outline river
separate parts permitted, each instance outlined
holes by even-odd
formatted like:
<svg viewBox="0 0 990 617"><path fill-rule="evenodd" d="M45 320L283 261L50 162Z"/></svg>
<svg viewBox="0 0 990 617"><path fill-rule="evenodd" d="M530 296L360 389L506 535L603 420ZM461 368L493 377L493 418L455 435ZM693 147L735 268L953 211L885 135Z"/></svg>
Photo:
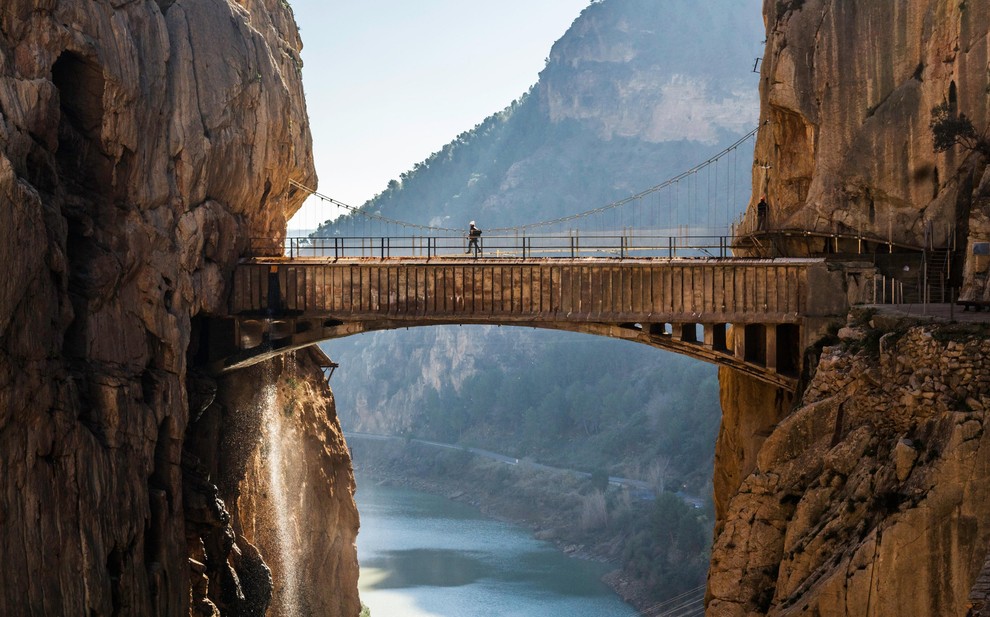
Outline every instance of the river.
<svg viewBox="0 0 990 617"><path fill-rule="evenodd" d="M598 579L609 569L599 563L568 557L548 543L535 540L526 529L483 517L477 510L463 504L409 489L380 486L365 478L359 478L356 498L362 522L357 544L361 567L359 587L362 600L370 608L372 617L631 617L638 614Z"/></svg>

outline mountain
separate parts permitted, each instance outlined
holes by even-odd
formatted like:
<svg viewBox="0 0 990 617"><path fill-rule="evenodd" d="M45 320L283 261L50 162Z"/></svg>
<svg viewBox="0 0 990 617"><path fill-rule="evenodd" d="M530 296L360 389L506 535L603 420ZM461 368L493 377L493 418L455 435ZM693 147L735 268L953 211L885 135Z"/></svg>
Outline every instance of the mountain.
<svg viewBox="0 0 990 617"><path fill-rule="evenodd" d="M520 99L455 140L392 184L362 209L405 221L460 227L471 218L499 225L516 224L578 212L633 193L711 156L755 127L758 107L756 77L751 70L763 37L759 0L699 3L683 1L608 0L589 5L552 49L538 83ZM588 468L599 466L631 476L639 475L659 458L669 458L674 473L700 490L709 482L719 414L714 367L611 339L511 328L441 327L368 334L324 344L341 368L333 379L343 425L348 429L411 435L488 447L543 461ZM747 180L739 186L741 211L749 192L750 152L740 152ZM346 233L356 217L322 226L319 234Z"/></svg>
<svg viewBox="0 0 990 617"><path fill-rule="evenodd" d="M764 39L759 1L607 0L588 5L550 52L537 84L506 108L488 118L394 180L380 194L362 206L362 211L408 222L460 229L475 218L483 228L525 224L596 208L656 184L711 156L756 126L758 109L757 76L751 71ZM361 231L364 218L357 214L323 224L316 235L347 234ZM734 193L741 212L748 194L748 181ZM748 177L750 145L740 150L743 176Z"/></svg>

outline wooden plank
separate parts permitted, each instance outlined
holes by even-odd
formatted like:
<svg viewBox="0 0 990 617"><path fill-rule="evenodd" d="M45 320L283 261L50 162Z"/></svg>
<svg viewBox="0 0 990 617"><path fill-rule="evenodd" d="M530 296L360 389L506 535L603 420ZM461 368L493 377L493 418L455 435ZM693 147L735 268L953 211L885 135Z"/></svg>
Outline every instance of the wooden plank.
<svg viewBox="0 0 990 617"><path fill-rule="evenodd" d="M558 277L559 294L557 303L560 311L565 314L573 312L571 282L571 268L565 265L562 265L555 268L555 273Z"/></svg>
<svg viewBox="0 0 990 617"><path fill-rule="evenodd" d="M605 286L602 294L603 301L597 313L605 312L612 314L621 309L621 275L616 267L602 267Z"/></svg>
<svg viewBox="0 0 990 617"><path fill-rule="evenodd" d="M504 266L493 266L491 269L491 283L492 287L491 306L491 312L500 314L504 312L504 298L505 294L504 273Z"/></svg>
<svg viewBox="0 0 990 617"><path fill-rule="evenodd" d="M702 283L702 303L700 309L701 314L707 316L713 313L714 280L716 268L710 264L701 267L700 272Z"/></svg>
<svg viewBox="0 0 990 617"><path fill-rule="evenodd" d="M453 282L453 288L455 292L455 305L452 312L459 313L464 312L465 298L463 274L460 267L452 267L451 275Z"/></svg>
<svg viewBox="0 0 990 617"><path fill-rule="evenodd" d="M726 268L724 266L716 268L713 272L712 309L713 314L722 314L724 311L726 284Z"/></svg>
<svg viewBox="0 0 990 617"><path fill-rule="evenodd" d="M650 314L652 305L650 278L650 269L646 266L637 269L638 277L638 281L639 297L637 306L637 310L644 315L644 318Z"/></svg>
<svg viewBox="0 0 990 617"><path fill-rule="evenodd" d="M761 312L764 302L764 295L761 283L760 268L756 266L752 266L748 268L750 281L749 286L750 296L747 306L747 312Z"/></svg>
<svg viewBox="0 0 990 617"><path fill-rule="evenodd" d="M770 310L770 290L768 284L768 274L769 268L762 266L757 269L756 280L757 308L765 313Z"/></svg>
<svg viewBox="0 0 990 617"><path fill-rule="evenodd" d="M633 280L638 267L620 267L619 270L622 281L622 310L631 314L638 313L636 309L637 302L634 299L634 285Z"/></svg>
<svg viewBox="0 0 990 617"><path fill-rule="evenodd" d="M332 303L340 312L357 312L362 310L361 301L364 296L364 292L361 288L361 276L369 276L369 271L352 265L334 265L330 274L332 282L333 296Z"/></svg>
<svg viewBox="0 0 990 617"><path fill-rule="evenodd" d="M576 305L575 313L583 314L590 311L591 307L589 288L590 288L590 273L587 267L581 266L577 268L577 275L572 281L575 285L573 292Z"/></svg>
<svg viewBox="0 0 990 617"><path fill-rule="evenodd" d="M550 312L555 315L559 313L566 313L570 305L568 300L564 298L564 273L565 267L554 265L550 267Z"/></svg>
<svg viewBox="0 0 990 617"><path fill-rule="evenodd" d="M383 282L383 274L380 267L376 266L371 266L366 274L362 283L369 297L367 304L370 313L381 314L387 312L387 289L385 289Z"/></svg>
<svg viewBox="0 0 990 617"><path fill-rule="evenodd" d="M423 272L426 280L425 299L426 312L434 314L440 314L441 310L437 305L437 284L438 268L435 266L430 266Z"/></svg>
<svg viewBox="0 0 990 617"><path fill-rule="evenodd" d="M663 304L665 297L663 293L663 270L659 267L651 267L649 271L650 303L650 312L657 315L663 311Z"/></svg>
<svg viewBox="0 0 990 617"><path fill-rule="evenodd" d="M788 302L788 312L800 313L804 311L801 305L803 297L800 290L804 289L806 281L807 269L794 267L791 275L786 277L787 282Z"/></svg>
<svg viewBox="0 0 990 617"><path fill-rule="evenodd" d="M533 270L532 266L526 265L522 265L519 269L520 290L519 299L519 314L530 314L534 313L534 283Z"/></svg>
<svg viewBox="0 0 990 617"><path fill-rule="evenodd" d="M514 315L519 316L525 315L530 313L527 305L530 291L530 281L528 265L523 264L519 264L512 267L512 274L511 281L513 290L512 307L512 311Z"/></svg>

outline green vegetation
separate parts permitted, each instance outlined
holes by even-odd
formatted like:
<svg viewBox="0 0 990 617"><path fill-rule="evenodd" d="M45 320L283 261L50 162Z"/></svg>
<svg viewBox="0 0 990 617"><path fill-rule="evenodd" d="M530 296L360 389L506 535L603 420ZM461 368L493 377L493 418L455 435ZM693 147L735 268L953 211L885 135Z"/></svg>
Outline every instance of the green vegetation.
<svg viewBox="0 0 990 617"><path fill-rule="evenodd" d="M961 113L957 113L953 105L947 102L932 108L930 125L934 138L934 148L936 152L944 152L958 145L969 151L979 153L985 156L990 156L990 142L985 131L978 134L970 119Z"/></svg>
<svg viewBox="0 0 990 617"><path fill-rule="evenodd" d="M366 335L330 343L329 352L341 365L333 385L344 430L369 430L483 448L556 466L647 480L659 460L666 464L658 478L699 491L710 481L720 412L716 369L710 365L643 345L587 335L512 328L452 326ZM376 424L363 417L372 413L380 420Z"/></svg>
<svg viewBox="0 0 990 617"><path fill-rule="evenodd" d="M625 564L625 571L660 594L704 582L712 512L690 507L663 492L672 488L710 495L715 440L720 414L715 367L632 343L567 333L474 326L446 326L362 335L329 343L328 352L341 365L332 383L343 428L480 447L520 459L520 465L481 464L468 452L411 451L417 444L408 439L393 459L384 454L380 463L388 475L435 481L439 493L455 486L483 499L498 501L501 516L531 521L545 531L550 520L559 540L580 543ZM566 35L555 44L535 87L393 180L361 208L386 218L461 230L473 219L484 229L532 223L597 208L651 187L722 150L751 128L736 121L750 114L757 123L756 79L750 69L764 33L759 0L712 0L704 3L606 0L590 4ZM727 210L748 202L752 144L748 142L736 150ZM381 233L358 214L321 225L317 236ZM642 479L655 487L659 500L638 498L607 484L608 475ZM593 477L581 480L549 477L527 461L585 471ZM660 136L694 123L709 131L706 142ZM732 122L710 121L695 113L697 101L715 103ZM701 208L678 215L677 225L708 225L708 212ZM654 117L635 115L642 110L658 110ZM801 0L790 0L787 8L800 9Z"/></svg>
<svg viewBox="0 0 990 617"><path fill-rule="evenodd" d="M706 515L670 493L663 493L649 505L645 517L631 508L626 515L628 535L624 540L622 561L625 571L644 581L657 597L670 597L703 583L707 572L710 551L711 521Z"/></svg>
<svg viewBox="0 0 990 617"><path fill-rule="evenodd" d="M641 126L639 132L615 127L629 122L625 108L657 107L667 85L688 81L703 89L698 94L725 106L737 101L741 114L751 113L756 124L756 100L741 94L755 88L749 68L763 29L757 0L714 0L704 3L661 3L651 0L591 3L568 33L555 44L538 83L505 108L482 121L389 183L382 192L361 206L364 211L399 220L459 229L475 218L483 229L530 223L597 208L643 190L686 170L686 164L700 162L734 141L750 127L726 128L714 122L708 143L672 138L661 140L648 137L649 127ZM363 215L351 215L320 226L316 236L372 234ZM671 100L665 102L671 126L707 121L686 117L690 110ZM708 223L706 211L682 212L681 225ZM740 177L748 178L751 143L739 148ZM749 199L749 183L741 181L733 198L740 210Z"/></svg>

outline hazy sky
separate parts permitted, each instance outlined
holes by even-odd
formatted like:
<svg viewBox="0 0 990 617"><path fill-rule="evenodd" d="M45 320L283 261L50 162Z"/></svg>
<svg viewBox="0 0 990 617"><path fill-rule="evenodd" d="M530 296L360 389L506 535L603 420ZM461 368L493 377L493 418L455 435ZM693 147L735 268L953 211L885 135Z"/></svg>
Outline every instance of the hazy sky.
<svg viewBox="0 0 990 617"><path fill-rule="evenodd" d="M314 153L320 192L356 207L383 190L387 183L490 115L501 110L535 84L553 45L591 0L502 0L498 2L469 0L290 0L303 39L303 78L314 143ZM334 215L336 209L311 197L290 223L290 229L307 229Z"/></svg>

